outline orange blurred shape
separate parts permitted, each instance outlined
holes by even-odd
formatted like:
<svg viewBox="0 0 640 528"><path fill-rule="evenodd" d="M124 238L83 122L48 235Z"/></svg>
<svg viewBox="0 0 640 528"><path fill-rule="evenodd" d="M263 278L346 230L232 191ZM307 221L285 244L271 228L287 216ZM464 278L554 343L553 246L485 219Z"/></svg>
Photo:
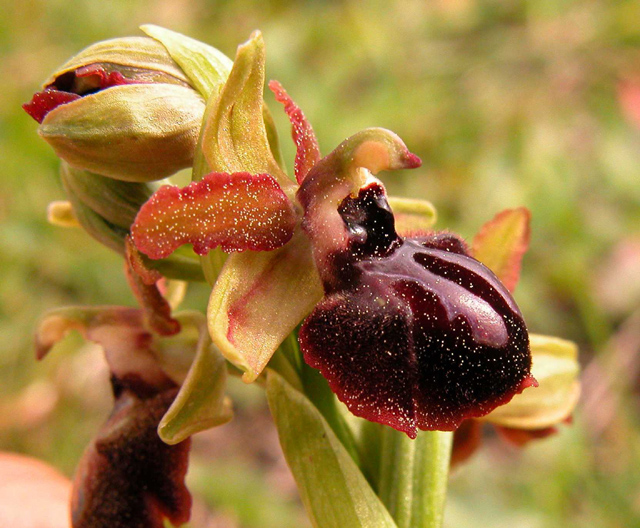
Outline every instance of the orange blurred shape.
<svg viewBox="0 0 640 528"><path fill-rule="evenodd" d="M71 528L69 508L71 489L71 482L54 468L38 460L26 456L9 453L0 453L0 526L15 528Z"/></svg>

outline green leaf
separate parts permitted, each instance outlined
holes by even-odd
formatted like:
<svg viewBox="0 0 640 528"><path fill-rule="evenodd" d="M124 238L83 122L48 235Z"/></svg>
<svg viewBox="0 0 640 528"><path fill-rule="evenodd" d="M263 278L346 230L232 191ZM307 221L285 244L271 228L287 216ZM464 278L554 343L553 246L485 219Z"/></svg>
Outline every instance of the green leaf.
<svg viewBox="0 0 640 528"><path fill-rule="evenodd" d="M140 27L143 32L162 43L173 59L182 69L196 88L206 100L225 82L234 63L228 57L215 48L204 43L181 34L158 26L148 24Z"/></svg>
<svg viewBox="0 0 640 528"><path fill-rule="evenodd" d="M325 528L395 528L395 523L354 462L318 410L304 395L293 388L278 374L269 369L267 381L267 395L270 407L275 420L284 454L296 480L302 500L314 526Z"/></svg>
<svg viewBox="0 0 640 528"><path fill-rule="evenodd" d="M532 373L539 383L538 388L531 388L516 396L507 404L499 407L483 419L494 424L510 428L531 430L542 429L556 425L569 417L577 403L580 394L579 373L579 365L577 359L577 346L572 342L558 338L533 334L529 334L532 357Z"/></svg>
<svg viewBox="0 0 640 528"><path fill-rule="evenodd" d="M159 341L156 347L157 353L161 356L169 356L172 348L176 346L183 349L189 332L197 331L197 337L195 358L178 394L159 424L158 431L160 438L168 444L177 444L195 433L229 422L233 415L230 401L225 395L227 373L225 360L213 345L208 335L205 317L196 311L175 315L182 327L182 333L174 338L165 338Z"/></svg>

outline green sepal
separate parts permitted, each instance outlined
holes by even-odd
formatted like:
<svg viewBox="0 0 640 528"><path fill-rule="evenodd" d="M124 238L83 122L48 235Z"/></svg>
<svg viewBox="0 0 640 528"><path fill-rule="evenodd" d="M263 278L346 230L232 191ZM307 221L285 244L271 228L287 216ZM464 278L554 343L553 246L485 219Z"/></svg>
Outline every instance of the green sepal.
<svg viewBox="0 0 640 528"><path fill-rule="evenodd" d="M125 237L129 234L129 230L110 222L84 202L78 195L72 185L69 184L68 179L65 175L68 169L63 161L61 168L62 182L75 217L82 228L93 238L107 247L124 256L125 252ZM165 259L153 260L141 255L145 266L158 271L166 278L190 281L205 281L204 276L198 258L189 247L182 247Z"/></svg>
<svg viewBox="0 0 640 528"><path fill-rule="evenodd" d="M162 358L176 357L175 350L184 350L184 345L190 334L192 342L188 349L195 349L195 357L178 394L159 424L158 431L160 437L166 444L177 444L195 433L229 422L233 416L230 399L225 396L227 374L226 361L213 345L207 331L205 316L198 312L184 312L174 316L180 322L182 330L177 336L160 340L157 345L156 352Z"/></svg>
<svg viewBox="0 0 640 528"><path fill-rule="evenodd" d="M265 46L261 33L255 32L249 41L239 47L230 75L222 90L212 106L208 105L201 141L201 146L206 160L211 171L231 173L238 172L248 172L252 174L266 173L274 177L284 190L292 195L293 183L282 170L272 152L273 138L270 143L265 125L263 96L265 76Z"/></svg>
<svg viewBox="0 0 640 528"><path fill-rule="evenodd" d="M75 168L62 161L60 172L65 183L82 202L109 222L117 226L128 230L135 219L139 209L149 198L157 187L146 183L127 182L106 177L84 170Z"/></svg>
<svg viewBox="0 0 640 528"><path fill-rule="evenodd" d="M179 65L195 87L206 100L226 81L233 64L232 60L215 48L204 43L181 34L152 24L139 26L141 30L151 37L163 44L175 62Z"/></svg>
<svg viewBox="0 0 640 528"><path fill-rule="evenodd" d="M89 66L96 66L122 73L126 78L135 79L140 82L147 82L177 84L184 86L189 86L189 80L168 53L166 47L153 38L143 37L122 37L94 43L78 53L57 69L55 73L43 84L43 88L48 88L63 76L74 72L78 69Z"/></svg>
<svg viewBox="0 0 640 528"><path fill-rule="evenodd" d="M324 528L395 528L396 524L357 466L322 415L306 396L289 385L280 375L269 369L267 377L267 398L274 418L285 457L297 483L302 500L313 525Z"/></svg>
<svg viewBox="0 0 640 528"><path fill-rule="evenodd" d="M59 106L47 113L38 130L39 135L52 147L58 156L73 166L116 179L135 182L147 182L163 179L182 169L192 166L194 153L205 108L205 104L201 96L191 88L179 85L163 83L159 84L130 84L114 86L88 95Z"/></svg>

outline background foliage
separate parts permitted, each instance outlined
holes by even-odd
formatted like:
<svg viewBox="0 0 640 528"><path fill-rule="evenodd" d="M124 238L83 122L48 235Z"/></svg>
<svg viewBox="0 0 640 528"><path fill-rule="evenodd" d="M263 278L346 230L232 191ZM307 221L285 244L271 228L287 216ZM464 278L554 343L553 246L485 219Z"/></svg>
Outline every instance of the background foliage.
<svg viewBox="0 0 640 528"><path fill-rule="evenodd" d="M0 11L0 158L4 170L0 182L0 387L0 449L31 453L71 474L78 457L110 407L107 375L98 350L72 337L40 365L34 362L31 335L37 317L47 309L68 304L132 304L118 258L80 232L51 227L44 218L47 202L63 198L53 151L35 135L36 124L19 109L56 66L93 41L138 33L141 23L160 24L212 44L233 57L237 45L260 27L267 42L267 76L280 80L313 123L325 154L349 135L367 126L384 126L397 132L424 161L423 168L386 178L390 193L431 199L441 212L438 228L455 230L470 239L481 224L502 209L526 204L534 214L532 244L516 296L532 331L569 338L580 343L584 394L572 426L521 451L490 436L480 453L453 474L446 520L448 527L624 527L640 525L640 182L640 3L634 0L487 0L269 1L156 0L138 1L25 0ZM190 483L201 499L192 525L215 527L299 527L306 523L259 389L233 385L238 419L196 439ZM294 158L286 120L271 97L287 161ZM186 304L204 310L208 293L204 287L191 289Z"/></svg>

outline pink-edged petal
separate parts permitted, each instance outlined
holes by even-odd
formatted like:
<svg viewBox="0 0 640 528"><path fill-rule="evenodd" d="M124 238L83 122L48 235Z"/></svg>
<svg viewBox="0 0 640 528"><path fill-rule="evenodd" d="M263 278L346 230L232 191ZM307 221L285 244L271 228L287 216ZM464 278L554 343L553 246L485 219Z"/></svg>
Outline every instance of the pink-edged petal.
<svg viewBox="0 0 640 528"><path fill-rule="evenodd" d="M201 256L219 245L226 252L249 250L269 251L282 246L290 240L296 223L296 216L293 205L273 178L267 174L252 175L248 173L240 172L231 174L221 173L211 173L198 182L194 182L183 188L172 186L162 186L140 210L131 229L132 238L138 250L153 259L165 258L181 245L191 243L195 252Z"/></svg>
<svg viewBox="0 0 640 528"><path fill-rule="evenodd" d="M530 238L530 225L531 215L528 209L522 207L503 211L495 216L492 220L484 224L479 232L474 238L472 245L472 253L475 258L483 263L492 270L509 290L513 292L519 279L522 259L528 247Z"/></svg>
<svg viewBox="0 0 640 528"><path fill-rule="evenodd" d="M49 112L61 105L71 102L80 98L80 96L75 94L53 89L47 89L34 95L30 102L22 105L22 108L35 120L40 124Z"/></svg>
<svg viewBox="0 0 640 528"><path fill-rule="evenodd" d="M245 371L244 382L253 381L262 371L277 348L322 297L322 287L312 260L309 242L298 229L291 242L285 246L272 252L234 254L229 257L213 289L208 309L209 328L213 341L227 359Z"/></svg>
<svg viewBox="0 0 640 528"><path fill-rule="evenodd" d="M269 82L269 87L275 95L277 101L283 104L292 126L292 137L296 146L295 169L295 176L298 183L302 182L309 171L320 159L320 152L316 136L310 124L302 111L291 98L282 86L278 81L273 80Z"/></svg>
<svg viewBox="0 0 640 528"><path fill-rule="evenodd" d="M171 316L171 307L168 301L164 298L159 289L158 283L163 277L155 270L150 270L145 267L140 256L132 242L129 235L125 240L125 272L130 288L144 312L149 325L156 333L166 336L174 335L180 331L180 323Z"/></svg>

